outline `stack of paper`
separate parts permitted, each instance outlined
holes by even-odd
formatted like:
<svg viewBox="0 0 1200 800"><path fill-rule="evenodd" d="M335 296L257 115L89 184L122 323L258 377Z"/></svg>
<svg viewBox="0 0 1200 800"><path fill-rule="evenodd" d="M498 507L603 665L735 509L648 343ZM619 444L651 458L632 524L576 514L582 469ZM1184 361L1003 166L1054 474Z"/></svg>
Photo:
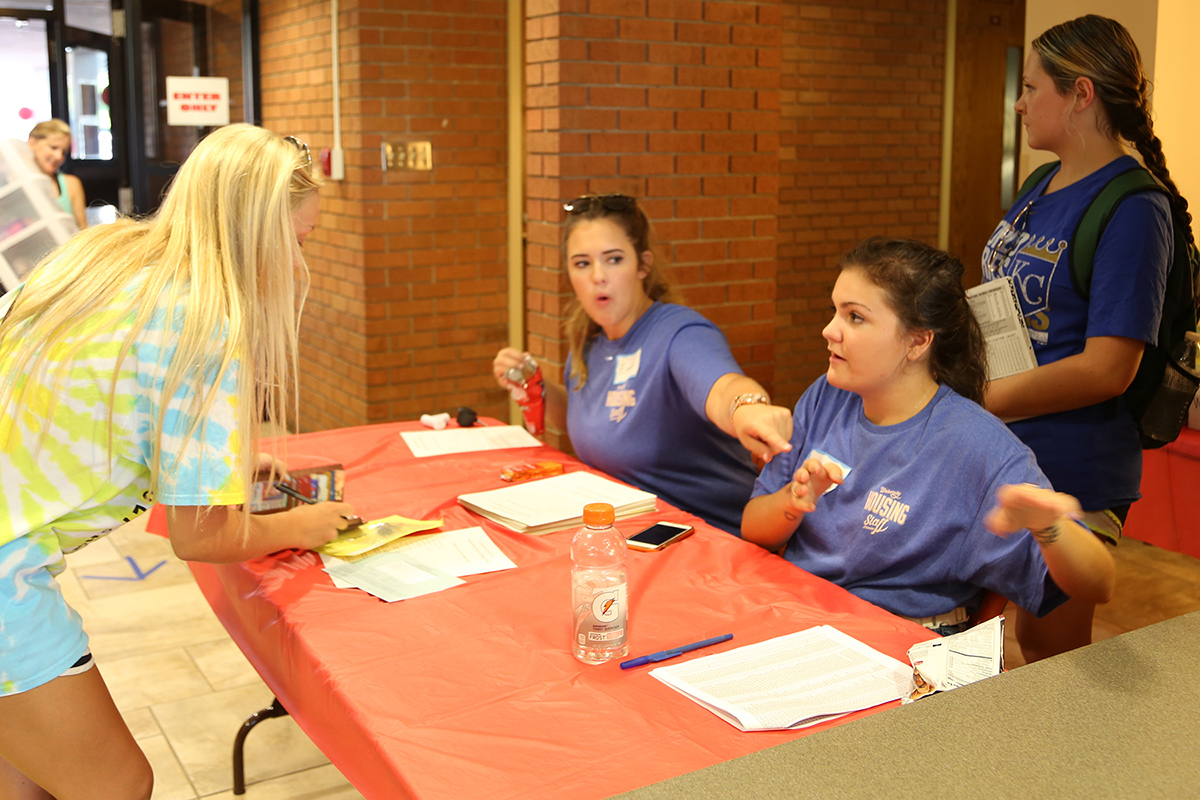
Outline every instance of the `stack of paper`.
<svg viewBox="0 0 1200 800"><path fill-rule="evenodd" d="M393 550L350 562L322 554L325 571L330 574L338 588L357 587L389 602L412 598L461 584L460 577L516 568L515 564L499 550L482 529L476 527L404 539L393 543Z"/></svg>
<svg viewBox="0 0 1200 800"><path fill-rule="evenodd" d="M903 663L873 649L830 626L820 626L704 658L652 670L649 674L744 731L777 730L804 727L901 698L910 684L911 669Z"/></svg>
<svg viewBox="0 0 1200 800"><path fill-rule="evenodd" d="M515 531L536 535L581 525L584 505L592 503L610 503L613 507L617 518L633 516L656 509L656 496L590 473L580 471L483 492L460 495L457 501L464 507Z"/></svg>

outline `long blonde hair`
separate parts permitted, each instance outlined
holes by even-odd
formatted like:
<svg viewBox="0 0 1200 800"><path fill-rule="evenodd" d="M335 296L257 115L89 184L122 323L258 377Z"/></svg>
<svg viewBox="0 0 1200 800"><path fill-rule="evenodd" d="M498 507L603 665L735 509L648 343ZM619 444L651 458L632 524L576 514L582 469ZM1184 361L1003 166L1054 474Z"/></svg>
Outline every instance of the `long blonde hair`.
<svg viewBox="0 0 1200 800"><path fill-rule="evenodd" d="M646 273L642 281L642 288L651 301L670 303L681 302L678 293L668 274L652 259L648 265L642 257L645 252L653 252L649 220L633 198L622 195L586 196L573 201L580 209L570 212L563 229L563 244L565 249L571 234L580 222L604 218L612 220L625 233L638 257L639 265ZM570 378L576 382L576 391L586 384L588 373L586 360L588 346L601 331L600 326L587 315L577 297L573 297L568 306L566 321L564 325L572 364ZM622 202L604 202L617 199Z"/></svg>
<svg viewBox="0 0 1200 800"><path fill-rule="evenodd" d="M53 409L35 404L38 381L23 378L42 375L52 388L50 402L67 387L71 360L90 338L85 321L132 287L129 303L134 320L117 358L113 393L120 364L158 309L173 316L178 338L162 389L163 400L150 462L150 490L155 495L164 476L158 473L167 401L185 386L192 386L188 437L205 435L205 420L222 381L238 361L238 437L235 443L245 491L249 491L262 423L285 423L297 369L297 325L308 281L293 222L293 210L320 185L302 151L278 135L244 123L220 128L200 142L175 177L158 213L142 221L127 219L82 231L48 256L29 277L0 328L0 343L11 336L5 380L0 385L0 410L14 405L52 419ZM293 273L300 275L299 300Z"/></svg>

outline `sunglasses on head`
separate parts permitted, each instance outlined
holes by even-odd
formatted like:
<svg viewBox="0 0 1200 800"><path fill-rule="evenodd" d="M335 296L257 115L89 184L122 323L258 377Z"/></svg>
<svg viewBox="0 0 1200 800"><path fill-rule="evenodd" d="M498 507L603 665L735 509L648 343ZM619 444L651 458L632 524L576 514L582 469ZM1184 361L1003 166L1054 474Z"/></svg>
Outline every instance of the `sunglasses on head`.
<svg viewBox="0 0 1200 800"><path fill-rule="evenodd" d="M305 142L294 136L289 135L282 138L299 150L301 154L301 166L305 169L310 169L312 162L309 146Z"/></svg>
<svg viewBox="0 0 1200 800"><path fill-rule="evenodd" d="M572 215L586 213L595 208L601 208L608 211L617 212L624 212L637 207L635 198L621 194L609 194L605 195L585 195L563 204L563 210Z"/></svg>

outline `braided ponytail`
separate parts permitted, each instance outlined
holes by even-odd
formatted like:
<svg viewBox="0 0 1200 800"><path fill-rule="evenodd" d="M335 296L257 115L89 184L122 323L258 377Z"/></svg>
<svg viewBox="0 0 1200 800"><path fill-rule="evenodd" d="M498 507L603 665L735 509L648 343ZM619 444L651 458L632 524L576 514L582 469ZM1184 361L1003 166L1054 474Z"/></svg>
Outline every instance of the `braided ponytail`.
<svg viewBox="0 0 1200 800"><path fill-rule="evenodd" d="M1194 242L1187 200L1181 195L1167 168L1161 142L1153 131L1149 97L1150 91L1137 47L1127 30L1115 20L1096 15L1087 15L1052 27L1034 40L1032 46L1039 56L1043 68L1060 92L1073 93L1075 80L1081 76L1090 79L1105 113L1108 134L1126 140L1136 148L1146 167L1169 192L1172 215L1182 227L1190 244Z"/></svg>
<svg viewBox="0 0 1200 800"><path fill-rule="evenodd" d="M1115 119L1113 124L1119 135L1135 146L1141 156L1146 167L1163 186L1167 188L1170 194L1172 215L1182 226L1189 244L1194 244L1194 236L1191 228L1192 216L1189 211L1189 203L1180 193L1167 168L1161 142L1153 132L1148 104L1144 104L1134 109L1130 109L1128 116L1133 118L1130 125L1122 126Z"/></svg>

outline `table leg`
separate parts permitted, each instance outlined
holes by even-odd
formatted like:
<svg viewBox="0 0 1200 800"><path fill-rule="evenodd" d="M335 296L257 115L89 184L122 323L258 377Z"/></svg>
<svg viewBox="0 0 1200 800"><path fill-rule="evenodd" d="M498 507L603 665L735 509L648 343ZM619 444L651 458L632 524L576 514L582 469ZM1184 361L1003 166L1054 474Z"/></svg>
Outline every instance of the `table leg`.
<svg viewBox="0 0 1200 800"><path fill-rule="evenodd" d="M288 712L276 697L271 706L251 714L242 725L236 735L233 750L233 795L241 795L245 794L244 763L243 753L245 738L253 727L263 720L276 717L288 716Z"/></svg>

